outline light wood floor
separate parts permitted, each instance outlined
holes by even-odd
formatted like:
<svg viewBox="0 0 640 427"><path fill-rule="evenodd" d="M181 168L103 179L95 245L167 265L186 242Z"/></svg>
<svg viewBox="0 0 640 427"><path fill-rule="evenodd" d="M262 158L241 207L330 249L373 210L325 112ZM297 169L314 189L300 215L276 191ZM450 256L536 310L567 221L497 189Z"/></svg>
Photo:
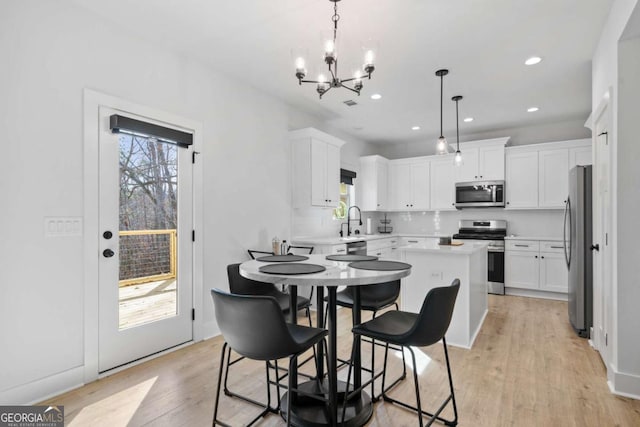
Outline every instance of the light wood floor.
<svg viewBox="0 0 640 427"><path fill-rule="evenodd" d="M459 426L640 426L640 402L612 395L607 388L605 370L597 354L586 341L575 336L568 323L566 303L562 302L507 296L489 296L490 311L472 350L449 347L459 412ZM208 426L211 420L222 339L216 337L113 375L42 403L65 405L66 426ZM447 383L441 344L416 350L419 356L420 384L424 405L434 406L446 391ZM229 385L233 389L261 398L264 394L264 364L245 361L232 367ZM369 426L417 426L417 418L413 413L387 403L376 403ZM221 417L234 425L242 425L257 412L254 407L223 396L221 403ZM340 354L347 355L350 348L349 334L350 314L349 310L339 310ZM413 382L408 378L389 394L413 401ZM284 424L278 416L272 415L256 425L273 426ZM402 360L393 356L392 368L398 373ZM370 346L363 345L365 361L370 354ZM376 357L377 365L383 357Z"/></svg>

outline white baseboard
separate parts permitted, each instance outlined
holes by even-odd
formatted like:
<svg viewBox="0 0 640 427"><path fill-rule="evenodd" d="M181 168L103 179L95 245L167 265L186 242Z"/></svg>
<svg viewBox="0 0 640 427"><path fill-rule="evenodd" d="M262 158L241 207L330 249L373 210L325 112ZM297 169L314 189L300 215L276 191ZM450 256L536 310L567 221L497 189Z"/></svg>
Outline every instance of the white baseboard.
<svg viewBox="0 0 640 427"><path fill-rule="evenodd" d="M568 297L566 293L560 293L544 291L516 288L507 287L505 290L506 295L518 296L538 298L556 300L567 301Z"/></svg>
<svg viewBox="0 0 640 427"><path fill-rule="evenodd" d="M37 403L52 397L79 387L84 384L84 366L79 366L60 373L37 380L0 392L0 405L29 405Z"/></svg>
<svg viewBox="0 0 640 427"><path fill-rule="evenodd" d="M614 394L633 399L640 400L640 376L636 375L623 373L619 372L610 366L613 370L613 381L607 381L608 385L611 392Z"/></svg>

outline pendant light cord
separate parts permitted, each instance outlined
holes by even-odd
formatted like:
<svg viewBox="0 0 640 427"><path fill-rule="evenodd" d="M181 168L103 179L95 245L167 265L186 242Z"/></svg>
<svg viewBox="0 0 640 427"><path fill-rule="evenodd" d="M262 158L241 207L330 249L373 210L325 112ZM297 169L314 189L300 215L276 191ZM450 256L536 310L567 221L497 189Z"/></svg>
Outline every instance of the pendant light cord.
<svg viewBox="0 0 640 427"><path fill-rule="evenodd" d="M458 108L458 104L459 100L456 100L456 128L457 144L456 148L458 152L459 150L459 121Z"/></svg>
<svg viewBox="0 0 640 427"><path fill-rule="evenodd" d="M443 79L444 75L443 74L439 77L441 77L441 88L440 107L440 129L441 127L440 138L444 137L443 136Z"/></svg>

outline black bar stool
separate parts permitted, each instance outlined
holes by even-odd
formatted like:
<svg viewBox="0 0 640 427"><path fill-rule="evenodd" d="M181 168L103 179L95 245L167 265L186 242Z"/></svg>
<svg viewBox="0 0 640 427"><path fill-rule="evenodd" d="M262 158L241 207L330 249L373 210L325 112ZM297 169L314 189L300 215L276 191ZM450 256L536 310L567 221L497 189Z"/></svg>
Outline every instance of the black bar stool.
<svg viewBox="0 0 640 427"><path fill-rule="evenodd" d="M281 386L289 390L288 401L287 426L291 425L290 421L291 399L294 392L325 402L328 400L315 395L307 394L293 388L293 376L287 374L279 378L276 364L276 382L270 380L268 361L289 357L289 373L296 362L298 356L320 342L326 346L325 336L329 333L324 329L315 328L287 323L278 303L274 297L266 296L235 295L213 288L211 292L214 304L216 321L225 340L222 348L212 425L230 426L217 418L223 372L228 370L224 365L229 363L229 357L225 358L227 346L242 356L254 360L265 361L267 373L267 403L262 403L248 399L243 399L264 408L262 412L248 424L250 426L268 413L278 411L271 407L270 385L276 384L279 404ZM288 375L288 383L286 387L279 381Z"/></svg>
<svg viewBox="0 0 640 427"><path fill-rule="evenodd" d="M419 314L400 311L389 311L374 319L356 326L352 330L353 334L385 342L386 344L384 363L382 374L382 396L384 400L418 412L419 426L423 427L423 415L430 417L427 426L438 420L449 426L456 426L458 417L450 366L445 336L450 323L460 285L459 279L455 279L451 286L434 288L428 291ZM434 413L422 411L415 355L412 346L426 347L436 343L442 339L446 362L450 391L449 395ZM408 348L412 356L413 371L417 408L387 396L385 386L385 375L388 356L388 349L390 344ZM438 416L450 401L452 402L454 414L454 420L447 420ZM345 394L345 402L361 391L374 377L353 392ZM352 363L350 363L347 381L347 388L352 370ZM355 349L355 345L352 349L352 360Z"/></svg>
<svg viewBox="0 0 640 427"><path fill-rule="evenodd" d="M397 301L399 297L401 283L399 280L384 283L359 286L361 306L361 311L372 311L374 320L378 312L388 307L394 306L397 311L399 308ZM337 305L343 307L353 310L354 302L354 287L348 287L337 293ZM362 370L369 372L374 380L383 374L379 372L374 378L375 354L375 345L386 346L371 339L372 340L364 340L372 344L372 353L371 368L362 367ZM403 363L403 371L400 377L395 380L388 388L389 389L406 377L406 367L404 353L402 351ZM382 391L377 397L375 394L373 381L371 381L371 396L372 400L377 401L382 394ZM349 363L349 360L338 359L339 363L338 368ZM403 349L396 347L392 347L392 349L401 351ZM327 318L325 309L325 319Z"/></svg>

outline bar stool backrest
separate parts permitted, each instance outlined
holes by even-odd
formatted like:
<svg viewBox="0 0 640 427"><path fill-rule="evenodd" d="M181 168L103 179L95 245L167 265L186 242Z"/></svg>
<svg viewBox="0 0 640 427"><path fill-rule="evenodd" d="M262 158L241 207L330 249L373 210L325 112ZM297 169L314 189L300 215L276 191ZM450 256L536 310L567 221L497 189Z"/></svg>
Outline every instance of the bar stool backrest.
<svg viewBox="0 0 640 427"><path fill-rule="evenodd" d="M401 283L400 280L377 284L365 285L360 286L360 290L361 300L380 301L394 300L398 298L400 293L400 287ZM345 290L352 295L354 287L349 287Z"/></svg>
<svg viewBox="0 0 640 427"><path fill-rule="evenodd" d="M269 296L260 296L238 295L227 293L218 289L212 289L211 293L214 304L216 321L225 340L230 347L240 355L256 360L273 360L287 357L300 351L299 347L291 336L281 309L274 298Z"/></svg>
<svg viewBox="0 0 640 427"><path fill-rule="evenodd" d="M455 279L450 286L440 287L434 288L429 291L424 301L417 320L414 326L407 334L404 338L405 345L418 346L428 346L437 342L443 338L447 331L450 324L456 300L460 285L459 279Z"/></svg>
<svg viewBox="0 0 640 427"><path fill-rule="evenodd" d="M276 293L280 292L274 284L257 281L246 278L240 274L239 269L240 264L231 264L227 266L229 286L230 292L234 294L245 295L250 295L275 296Z"/></svg>

